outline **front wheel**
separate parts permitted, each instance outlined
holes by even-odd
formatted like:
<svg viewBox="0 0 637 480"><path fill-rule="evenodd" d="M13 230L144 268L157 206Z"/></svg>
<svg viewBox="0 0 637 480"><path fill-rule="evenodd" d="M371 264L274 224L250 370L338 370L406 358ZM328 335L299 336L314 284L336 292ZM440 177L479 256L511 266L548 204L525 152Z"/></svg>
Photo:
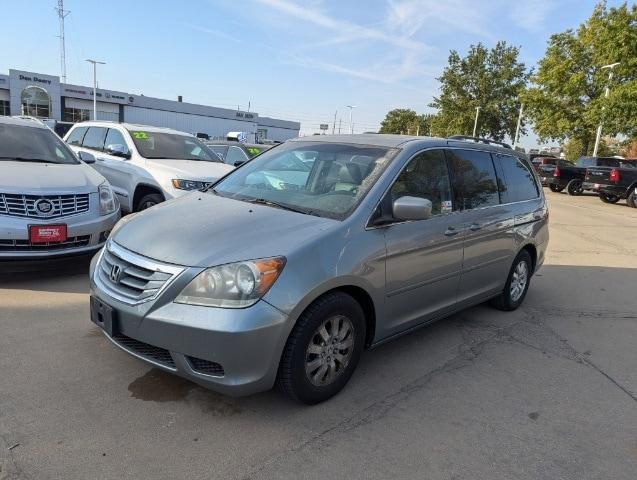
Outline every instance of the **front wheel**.
<svg viewBox="0 0 637 480"><path fill-rule="evenodd" d="M347 383L358 363L364 346L366 325L363 311L359 303L351 296L343 292L332 292L321 297L308 307L298 320L285 346L277 375L277 385L284 394L293 399L306 404L315 404L326 400L338 393Z"/></svg>
<svg viewBox="0 0 637 480"><path fill-rule="evenodd" d="M164 201L164 198L159 194L147 194L140 199L137 206L136 211L141 211L147 209L160 203Z"/></svg>
<svg viewBox="0 0 637 480"><path fill-rule="evenodd" d="M530 255L527 250L522 250L515 259L512 266L503 291L499 296L491 300L491 305L500 310L507 311L512 311L518 308L522 303L528 290L532 273L532 260Z"/></svg>
<svg viewBox="0 0 637 480"><path fill-rule="evenodd" d="M549 184L549 189L553 192L558 193L562 191L565 188L558 185L553 184Z"/></svg>
<svg viewBox="0 0 637 480"><path fill-rule="evenodd" d="M581 180L573 179L568 184L566 188L569 195L577 196L582 194L583 192L583 185Z"/></svg>
<svg viewBox="0 0 637 480"><path fill-rule="evenodd" d="M603 193L604 192L600 192L599 195L600 200L605 203L613 204L617 203L620 199L620 197L615 195Z"/></svg>

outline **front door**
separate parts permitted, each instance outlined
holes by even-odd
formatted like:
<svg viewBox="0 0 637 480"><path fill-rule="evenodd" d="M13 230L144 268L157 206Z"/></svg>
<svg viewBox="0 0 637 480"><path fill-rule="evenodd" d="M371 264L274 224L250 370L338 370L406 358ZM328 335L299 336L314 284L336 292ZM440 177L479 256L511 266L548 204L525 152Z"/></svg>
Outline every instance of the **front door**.
<svg viewBox="0 0 637 480"><path fill-rule="evenodd" d="M387 254L386 265L386 303L388 320L383 327L381 335L388 336L429 320L455 307L463 255L463 232L458 223L458 215L453 213L451 185L443 150L427 150L418 154L408 162L388 193L385 204L403 196L426 198L432 202L432 217L425 220L396 222L385 228Z"/></svg>

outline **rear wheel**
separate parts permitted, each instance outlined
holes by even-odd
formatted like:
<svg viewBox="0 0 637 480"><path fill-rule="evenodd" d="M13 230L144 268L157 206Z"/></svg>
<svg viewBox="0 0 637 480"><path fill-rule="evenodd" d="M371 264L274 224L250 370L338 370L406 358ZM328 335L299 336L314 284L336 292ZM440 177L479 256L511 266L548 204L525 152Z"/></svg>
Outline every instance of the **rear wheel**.
<svg viewBox="0 0 637 480"><path fill-rule="evenodd" d="M549 189L553 192L558 193L562 191L563 191L564 187L557 185L553 184L549 184Z"/></svg>
<svg viewBox="0 0 637 480"><path fill-rule="evenodd" d="M147 209L164 201L164 198L159 194L147 194L140 199L136 208L136 211L141 211Z"/></svg>
<svg viewBox="0 0 637 480"><path fill-rule="evenodd" d="M583 188L582 181L577 179L570 180L566 188L569 195L578 196L576 195L581 195L583 192Z"/></svg>
<svg viewBox="0 0 637 480"><path fill-rule="evenodd" d="M617 203L620 199L620 197L615 195L603 193L604 192L600 192L599 195L600 200L605 203L613 204Z"/></svg>
<svg viewBox="0 0 637 480"><path fill-rule="evenodd" d="M316 300L299 318L285 346L278 372L277 384L284 394L293 399L308 404L315 404L326 400L339 392L347 383L358 363L364 346L366 324L363 311L359 303L351 296L342 292L332 292Z"/></svg>
<svg viewBox="0 0 637 480"><path fill-rule="evenodd" d="M637 208L637 196L634 190L633 191L627 198L626 202L628 206L635 208Z"/></svg>
<svg viewBox="0 0 637 480"><path fill-rule="evenodd" d="M532 260L530 255L527 250L522 250L515 259L512 266L503 292L497 297L491 300L491 305L500 310L507 311L511 311L517 309L522 303L528 290L532 273Z"/></svg>

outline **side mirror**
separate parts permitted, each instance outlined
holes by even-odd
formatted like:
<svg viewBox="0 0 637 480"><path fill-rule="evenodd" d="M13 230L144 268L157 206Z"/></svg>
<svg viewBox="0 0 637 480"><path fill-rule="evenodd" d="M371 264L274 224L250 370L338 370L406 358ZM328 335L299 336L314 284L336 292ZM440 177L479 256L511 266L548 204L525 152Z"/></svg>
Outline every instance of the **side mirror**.
<svg viewBox="0 0 637 480"><path fill-rule="evenodd" d="M124 145L118 144L111 144L106 147L106 152L111 155L127 159L131 158L128 148Z"/></svg>
<svg viewBox="0 0 637 480"><path fill-rule="evenodd" d="M404 196L394 200L392 208L394 218L401 220L422 220L430 218L432 214L432 203L430 200L418 197Z"/></svg>
<svg viewBox="0 0 637 480"><path fill-rule="evenodd" d="M93 164L97 161L96 160L94 155L88 152L84 151L80 151L78 155L81 161L82 160L84 163L89 164Z"/></svg>

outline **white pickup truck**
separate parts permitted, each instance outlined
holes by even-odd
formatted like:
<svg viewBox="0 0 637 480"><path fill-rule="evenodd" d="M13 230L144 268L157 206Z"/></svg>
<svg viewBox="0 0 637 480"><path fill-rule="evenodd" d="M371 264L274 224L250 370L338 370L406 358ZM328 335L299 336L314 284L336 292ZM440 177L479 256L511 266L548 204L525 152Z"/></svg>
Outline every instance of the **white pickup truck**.
<svg viewBox="0 0 637 480"><path fill-rule="evenodd" d="M171 129L140 125L99 121L77 123L70 129L64 138L66 142L85 162L89 163L108 180L119 200L123 211L130 212L143 210L163 201L202 188L227 174L233 167L224 163L218 156L199 140L192 135Z"/></svg>

